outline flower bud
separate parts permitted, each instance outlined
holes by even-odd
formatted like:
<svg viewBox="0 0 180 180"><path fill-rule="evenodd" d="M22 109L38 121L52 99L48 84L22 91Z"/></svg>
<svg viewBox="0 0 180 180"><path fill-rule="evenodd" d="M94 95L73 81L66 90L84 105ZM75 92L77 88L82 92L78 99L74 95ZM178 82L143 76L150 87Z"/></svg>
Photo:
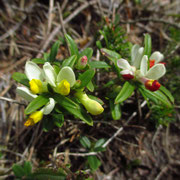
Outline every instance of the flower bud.
<svg viewBox="0 0 180 180"><path fill-rule="evenodd" d="M36 111L31 114L30 115L26 122L23 124L28 127L29 126L31 126L37 123L41 120L42 120L43 116L43 112L41 111Z"/></svg>
<svg viewBox="0 0 180 180"><path fill-rule="evenodd" d="M87 64L88 60L87 56L83 56L80 58L79 59L77 63L77 67L76 65L77 69L81 70L85 68Z"/></svg>
<svg viewBox="0 0 180 180"><path fill-rule="evenodd" d="M62 95L66 96L67 95L70 93L70 83L66 80L65 79L63 80L58 84L57 91L59 93Z"/></svg>
<svg viewBox="0 0 180 180"><path fill-rule="evenodd" d="M161 86L159 82L156 80L147 80L145 83L146 90L147 89L151 91L157 91L160 87Z"/></svg>
<svg viewBox="0 0 180 180"><path fill-rule="evenodd" d="M96 101L91 99L83 92L80 91L75 93L75 97L77 97L82 104L83 104L87 111L93 115L97 115L101 114L104 110L104 108Z"/></svg>

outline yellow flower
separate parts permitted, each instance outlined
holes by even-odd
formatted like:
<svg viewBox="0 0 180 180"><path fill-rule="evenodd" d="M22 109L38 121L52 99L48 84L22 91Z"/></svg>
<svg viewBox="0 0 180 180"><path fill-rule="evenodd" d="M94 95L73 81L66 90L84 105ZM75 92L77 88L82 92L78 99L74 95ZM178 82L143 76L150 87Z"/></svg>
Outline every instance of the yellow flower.
<svg viewBox="0 0 180 180"><path fill-rule="evenodd" d="M37 79L32 79L29 83L30 87L30 91L31 89L32 93L37 94L42 93L43 89L43 85L41 81L42 80Z"/></svg>
<svg viewBox="0 0 180 180"><path fill-rule="evenodd" d="M31 114L30 115L26 122L23 124L28 127L28 126L32 126L41 120L42 120L43 116L43 112L41 111L36 111Z"/></svg>
<svg viewBox="0 0 180 180"><path fill-rule="evenodd" d="M58 85L57 89L58 93L60 93L62 95L68 95L70 92L70 83L66 80L65 79L61 81Z"/></svg>

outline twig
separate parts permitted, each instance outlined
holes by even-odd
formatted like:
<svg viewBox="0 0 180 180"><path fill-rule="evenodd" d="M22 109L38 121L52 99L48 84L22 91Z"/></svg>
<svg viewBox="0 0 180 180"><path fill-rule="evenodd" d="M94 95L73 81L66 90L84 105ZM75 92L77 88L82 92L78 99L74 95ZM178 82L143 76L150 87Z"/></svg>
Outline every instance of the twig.
<svg viewBox="0 0 180 180"><path fill-rule="evenodd" d="M61 4L57 2L58 9L60 21L63 32L63 36L65 37L66 31L64 25L62 13L60 5ZM69 56L70 55L70 51L67 40L66 41L66 37L65 39L68 51Z"/></svg>
<svg viewBox="0 0 180 180"><path fill-rule="evenodd" d="M102 18L106 17L105 16L104 13L102 9L102 6L100 0L97 0L100 11Z"/></svg>
<svg viewBox="0 0 180 180"><path fill-rule="evenodd" d="M152 141L151 145L153 150L154 155L156 155L155 146L154 148L155 141L159 133L162 128L162 125L160 125L154 135Z"/></svg>
<svg viewBox="0 0 180 180"><path fill-rule="evenodd" d="M20 157L22 157L24 156L20 153L15 152L7 149L0 149L1 151L13 154Z"/></svg>
<svg viewBox="0 0 180 180"><path fill-rule="evenodd" d="M67 155L74 156L78 156L83 157L87 156L96 155L99 153L95 152L90 152L88 153L68 153L69 154ZM60 152L55 155L57 156L64 155L68 154L66 153L68 152Z"/></svg>
<svg viewBox="0 0 180 180"><path fill-rule="evenodd" d="M54 0L50 0L49 2L49 6L48 19L48 23L47 34L49 34L51 29L52 24L53 14L52 13L54 4Z"/></svg>
<svg viewBox="0 0 180 180"><path fill-rule="evenodd" d="M89 2L87 2L82 5L78 8L72 13L64 20L64 25L71 21L72 19L78 15L78 14L89 6L98 3L96 2L98 1L94 0L88 3ZM41 52L44 52L47 48L49 44L56 35L60 30L61 29L61 25L60 25L54 29L50 35L46 40L43 47L42 46ZM41 54L38 54L37 57L41 57Z"/></svg>
<svg viewBox="0 0 180 180"><path fill-rule="evenodd" d="M13 103L19 104L20 105L24 105L25 107L26 104L18 101L16 100L15 100L8 98L0 96L0 100L7 101Z"/></svg>
<svg viewBox="0 0 180 180"><path fill-rule="evenodd" d="M141 19L126 21L121 21L118 23L123 24L133 24L139 22L147 21L151 21L157 23L161 23L170 25L175 27L179 29L180 29L180 26L178 24L170 22L166 20L162 19L147 18L141 18Z"/></svg>
<svg viewBox="0 0 180 180"><path fill-rule="evenodd" d="M168 170L169 166L168 165L164 167L160 172L155 179L156 180L160 180L164 173Z"/></svg>

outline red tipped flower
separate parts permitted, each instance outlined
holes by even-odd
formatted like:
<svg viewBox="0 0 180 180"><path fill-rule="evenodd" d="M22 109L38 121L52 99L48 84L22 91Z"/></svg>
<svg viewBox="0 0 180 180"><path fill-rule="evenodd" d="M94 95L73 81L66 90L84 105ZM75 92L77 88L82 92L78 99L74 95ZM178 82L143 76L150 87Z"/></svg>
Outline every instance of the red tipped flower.
<svg viewBox="0 0 180 180"><path fill-rule="evenodd" d="M157 91L160 87L161 86L159 82L156 80L147 80L145 83L146 90L147 89L151 91Z"/></svg>
<svg viewBox="0 0 180 180"><path fill-rule="evenodd" d="M130 80L134 78L134 75L128 74L123 74L122 76L124 80Z"/></svg>

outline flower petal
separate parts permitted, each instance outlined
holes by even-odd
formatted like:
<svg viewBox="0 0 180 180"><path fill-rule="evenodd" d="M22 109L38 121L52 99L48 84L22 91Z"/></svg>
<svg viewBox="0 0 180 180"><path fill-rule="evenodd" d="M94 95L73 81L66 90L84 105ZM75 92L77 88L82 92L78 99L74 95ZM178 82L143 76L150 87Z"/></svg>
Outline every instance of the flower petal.
<svg viewBox="0 0 180 180"><path fill-rule="evenodd" d="M143 76L145 76L147 72L148 64L148 56L146 55L144 55L141 62L140 69L141 72Z"/></svg>
<svg viewBox="0 0 180 180"><path fill-rule="evenodd" d="M133 45L133 46L131 50L131 61L132 65L133 65L136 55L140 47L138 44L137 44Z"/></svg>
<svg viewBox="0 0 180 180"><path fill-rule="evenodd" d="M31 92L28 88L24 87L17 87L16 92L22 97L29 102L30 102L35 98L38 96L32 93Z"/></svg>
<svg viewBox="0 0 180 180"><path fill-rule="evenodd" d="M30 80L34 79L38 79L42 81L43 81L43 72L41 68L35 63L31 61L27 61L25 65L25 73L28 79Z"/></svg>
<svg viewBox="0 0 180 180"><path fill-rule="evenodd" d="M70 67L66 66L62 68L59 73L57 77L57 83L59 83L63 80L67 80L70 84L70 88L71 87L75 84L76 78L75 80L75 75L73 71Z"/></svg>
<svg viewBox="0 0 180 180"><path fill-rule="evenodd" d="M139 69L141 61L143 56L144 48L142 47L140 48L139 48L134 59L133 66L134 66L138 69Z"/></svg>
<svg viewBox="0 0 180 180"><path fill-rule="evenodd" d="M51 86L56 87L56 83L55 85L56 80L56 76L57 76L54 69L50 64L49 62L46 62L43 67L44 72L45 74L45 78L46 80Z"/></svg>
<svg viewBox="0 0 180 180"><path fill-rule="evenodd" d="M164 59L164 55L159 52L160 51L156 51L150 56L150 60L155 60L155 64L163 60Z"/></svg>
<svg viewBox="0 0 180 180"><path fill-rule="evenodd" d="M124 59L119 59L117 62L117 66L122 69L125 70L131 70L131 67L128 61Z"/></svg>
<svg viewBox="0 0 180 180"><path fill-rule="evenodd" d="M134 73L132 71L128 70L122 70L120 73L120 74L125 75L127 74L134 75Z"/></svg>
<svg viewBox="0 0 180 180"><path fill-rule="evenodd" d="M55 100L53 98L49 98L49 101L46 105L42 110L44 115L47 115L51 113L54 108L55 104Z"/></svg>
<svg viewBox="0 0 180 180"><path fill-rule="evenodd" d="M165 74L166 70L165 66L162 64L157 64L155 65L151 68L149 70L146 75L146 78L156 80L163 76Z"/></svg>

